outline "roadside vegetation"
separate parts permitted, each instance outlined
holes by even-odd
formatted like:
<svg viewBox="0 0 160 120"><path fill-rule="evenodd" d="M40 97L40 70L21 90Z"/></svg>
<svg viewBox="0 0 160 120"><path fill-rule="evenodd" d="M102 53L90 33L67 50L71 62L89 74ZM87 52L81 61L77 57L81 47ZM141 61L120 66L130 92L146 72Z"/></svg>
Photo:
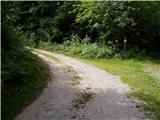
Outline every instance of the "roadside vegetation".
<svg viewBox="0 0 160 120"><path fill-rule="evenodd" d="M144 71L144 66L146 63L142 61L139 61L135 59L123 60L109 59L111 60L105 59L85 59L84 61L99 67L103 69L108 72L112 73L112 74L120 76L122 81L128 84L132 90L131 94L130 95L135 97L139 99L142 103L136 107L142 107L147 113L146 115L148 116L145 118L150 118L150 120L153 116L153 119L158 120L160 117L160 112L159 114L160 108L160 78L156 78L156 77L151 75L151 74ZM151 63L158 66L160 63ZM148 113L151 112L153 113ZM160 69L159 70L160 72Z"/></svg>
<svg viewBox="0 0 160 120"><path fill-rule="evenodd" d="M23 37L16 33L10 25L6 20L4 13L2 16L1 33L2 37L1 38L1 59L1 109L2 120L13 120L15 116L21 112L27 106L40 95L40 93L46 85L47 81L49 78L49 70L42 60L35 55L31 53L28 49L24 48L23 43Z"/></svg>
<svg viewBox="0 0 160 120"><path fill-rule="evenodd" d="M131 95L134 96L143 101L141 106L148 112L151 112L151 115L148 114L147 118L153 117L154 120L159 120L160 116L160 80L159 76L160 70L160 40L159 42L160 34L160 1L98 1L72 1L68 2L64 1L51 2L37 1L23 2L25 1L18 2L2 2L2 21L5 17L5 22L10 23L15 28L14 31L22 36L23 41L26 46L44 49L47 50L72 56L99 67L113 74L120 76L123 81L129 85L132 89ZM19 51L17 45L20 42L14 42L10 46L16 48L16 51L12 50L6 53L12 57L17 55L17 57L10 60L15 59L28 64L32 62L20 60L22 56L18 56ZM3 71L4 62L10 62L3 55L3 47L2 50L2 77L8 73ZM22 72L24 67L21 66L17 68L12 64L11 66ZM9 43L15 35L9 35L10 36ZM25 57L25 53L31 54L25 50L22 57ZM5 45L2 42L2 46L8 45L6 41ZM2 91L5 90L2 85ZM16 78L19 74L15 74ZM20 73L25 75L24 72Z"/></svg>

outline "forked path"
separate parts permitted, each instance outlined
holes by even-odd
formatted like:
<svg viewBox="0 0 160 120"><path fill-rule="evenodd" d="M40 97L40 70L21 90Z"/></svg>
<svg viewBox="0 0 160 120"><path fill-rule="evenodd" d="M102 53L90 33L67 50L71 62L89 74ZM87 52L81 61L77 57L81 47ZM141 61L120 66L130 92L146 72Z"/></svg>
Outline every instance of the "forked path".
<svg viewBox="0 0 160 120"><path fill-rule="evenodd" d="M138 120L143 117L143 113L139 111L136 107L137 102L135 99L127 97L130 91L129 87L125 84L121 82L120 77L112 75L96 67L82 62L73 58L59 54L56 54L42 50L34 49L39 52L38 54L42 59L48 63L50 67L52 80L48 84L47 88L45 88L40 97L36 100L29 106L20 114L14 120L68 120L72 119L77 120ZM81 80L76 84L71 83L78 78L74 77L75 72L68 72L70 71L75 71L77 72ZM49 57L48 57L39 53L47 54L47 55L55 57L61 61L61 63L55 61Z"/></svg>

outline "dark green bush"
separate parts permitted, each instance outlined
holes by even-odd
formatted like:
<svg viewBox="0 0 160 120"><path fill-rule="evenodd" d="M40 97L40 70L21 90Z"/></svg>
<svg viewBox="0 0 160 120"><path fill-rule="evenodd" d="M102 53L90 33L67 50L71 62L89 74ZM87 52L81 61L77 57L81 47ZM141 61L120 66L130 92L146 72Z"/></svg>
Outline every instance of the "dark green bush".
<svg viewBox="0 0 160 120"><path fill-rule="evenodd" d="M39 93L44 86L45 85L48 74L48 70L44 64L37 56L33 54L28 50L24 48L20 37L14 32L13 32L11 27L7 27L6 25L2 24L2 47L1 54L2 58L1 61L2 63L1 68L2 98L1 104L2 106L2 119L5 120L10 120L14 118L17 114L18 113L22 111L24 107L30 103Z"/></svg>

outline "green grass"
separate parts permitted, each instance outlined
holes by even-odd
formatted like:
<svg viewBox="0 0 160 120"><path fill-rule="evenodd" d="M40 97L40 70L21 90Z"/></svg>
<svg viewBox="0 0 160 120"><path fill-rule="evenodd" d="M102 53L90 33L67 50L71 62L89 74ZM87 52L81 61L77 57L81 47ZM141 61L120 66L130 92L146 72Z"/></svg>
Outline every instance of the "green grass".
<svg viewBox="0 0 160 120"><path fill-rule="evenodd" d="M153 76L158 77L160 77L160 60L158 59L151 59L147 60L144 60L144 68L146 72L150 72ZM159 74L159 75L158 76L158 74Z"/></svg>
<svg viewBox="0 0 160 120"><path fill-rule="evenodd" d="M112 73L112 74L121 76L122 81L126 83L132 88L132 92L131 95L145 102L144 104L141 104L141 106L145 111L149 111L152 112L155 120L159 120L160 116L160 79L153 76L149 73L144 71L144 67L147 67L145 66L158 70L160 70L157 66L159 66L159 63L155 63L149 60L143 61L139 61L134 59L126 60L105 59L104 59L81 59L86 62L94 65L105 70L106 71ZM151 117L148 113L147 115L146 113L147 117Z"/></svg>
<svg viewBox="0 0 160 120"><path fill-rule="evenodd" d="M49 71L48 67L44 63L43 61L29 51L27 50L24 50L20 51L16 51L18 52L13 51L9 51L4 53L3 55L2 64L2 120L13 120L15 116L21 112L27 106L34 100L38 97L45 86L49 77L48 71Z"/></svg>

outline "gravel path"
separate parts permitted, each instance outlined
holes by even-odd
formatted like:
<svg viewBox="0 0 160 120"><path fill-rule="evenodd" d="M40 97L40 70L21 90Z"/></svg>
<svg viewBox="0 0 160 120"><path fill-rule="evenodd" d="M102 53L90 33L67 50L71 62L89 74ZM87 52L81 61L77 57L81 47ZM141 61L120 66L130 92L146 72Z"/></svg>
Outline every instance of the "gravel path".
<svg viewBox="0 0 160 120"><path fill-rule="evenodd" d="M114 76L94 66L81 62L78 60L60 54L56 54L49 52L41 50L36 50L36 51L50 55L56 57L63 63L55 62L52 59L41 54L38 55L48 63L50 67L52 80L48 84L48 86L43 92L37 100L36 100L29 106L20 114L14 120L67 120L71 119L78 120L138 120L143 117L143 113L136 108L137 100L128 97L128 93L130 90L128 86L120 81L120 79L118 76ZM77 84L72 84L76 78L75 76L76 72L80 78L77 79L79 80Z"/></svg>

